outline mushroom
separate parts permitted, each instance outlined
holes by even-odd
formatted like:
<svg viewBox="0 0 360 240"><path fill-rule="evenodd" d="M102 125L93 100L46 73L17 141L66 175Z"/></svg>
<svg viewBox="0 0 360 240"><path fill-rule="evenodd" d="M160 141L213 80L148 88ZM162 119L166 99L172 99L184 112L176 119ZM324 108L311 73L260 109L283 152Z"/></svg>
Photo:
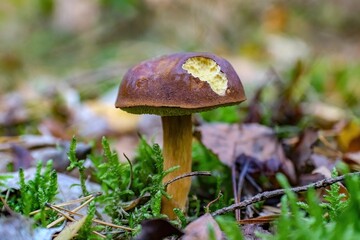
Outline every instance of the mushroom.
<svg viewBox="0 0 360 240"><path fill-rule="evenodd" d="M163 153L165 170L174 166L180 167L166 176L164 182L168 181L180 175L191 172L192 158L192 126L191 113L205 111L224 106L238 104L246 99L241 81L230 63L226 60L210 53L185 52L168 55L142 62L128 70L121 83L115 106L133 114L154 114L161 115L163 131ZM169 200L163 199L161 212L171 219L175 218L173 208L180 208L184 211L191 183L191 178L184 178L167 185L167 193L173 197Z"/></svg>

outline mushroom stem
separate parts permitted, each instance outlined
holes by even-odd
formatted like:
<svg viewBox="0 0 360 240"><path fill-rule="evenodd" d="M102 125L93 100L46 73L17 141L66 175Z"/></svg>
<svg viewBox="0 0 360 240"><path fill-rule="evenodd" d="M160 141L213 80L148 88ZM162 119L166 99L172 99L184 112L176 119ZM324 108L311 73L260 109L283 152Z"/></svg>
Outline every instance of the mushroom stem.
<svg viewBox="0 0 360 240"><path fill-rule="evenodd" d="M180 175L191 172L192 156L191 157L192 149L192 126L191 115L185 115L181 116L162 116L163 136L163 146L164 168L165 170L178 165L180 168L168 174L163 181L166 182ZM184 178L167 186L167 193L173 197L169 200L163 197L162 204L162 213L167 215L170 219L174 219L176 216L173 211L174 208L179 208L184 211L191 183L191 178Z"/></svg>

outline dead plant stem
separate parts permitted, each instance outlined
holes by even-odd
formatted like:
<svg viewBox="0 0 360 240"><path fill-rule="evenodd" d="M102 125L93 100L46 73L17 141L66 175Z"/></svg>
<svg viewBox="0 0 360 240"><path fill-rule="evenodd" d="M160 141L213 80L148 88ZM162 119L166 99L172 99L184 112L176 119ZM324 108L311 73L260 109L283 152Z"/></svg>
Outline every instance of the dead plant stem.
<svg viewBox="0 0 360 240"><path fill-rule="evenodd" d="M241 209L246 207L247 206L257 202L265 200L271 198L280 196L285 194L287 190L288 189L278 189L276 190L263 192L256 195L249 199L243 201L239 203L233 204L231 205L218 210L212 213L212 216L222 215L223 214L234 211L236 209ZM311 188L317 189L326 187L338 182L343 181L346 177L355 176L360 176L360 172L353 172L355 173L350 173L342 175L337 177L324 179L307 185L291 188L289 190L294 192L295 193L303 192L306 191Z"/></svg>

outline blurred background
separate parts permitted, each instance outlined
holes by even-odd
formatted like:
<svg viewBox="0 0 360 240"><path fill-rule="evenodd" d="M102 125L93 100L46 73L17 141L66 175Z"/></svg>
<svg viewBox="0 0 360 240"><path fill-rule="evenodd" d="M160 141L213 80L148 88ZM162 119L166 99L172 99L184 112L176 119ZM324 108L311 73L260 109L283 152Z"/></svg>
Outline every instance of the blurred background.
<svg viewBox="0 0 360 240"><path fill-rule="evenodd" d="M97 137L104 134L133 131L138 118L133 116L124 116L113 108L118 85L125 71L139 61L165 54L182 51L201 51L212 52L228 59L236 69L245 87L249 101L254 97L255 89L270 84L274 78L293 88L291 98L299 102L312 104L306 109L313 113L319 107L328 120L337 120L345 115L359 115L360 43L360 2L355 0L302 1L200 0L25 0L0 1L0 132L6 135L16 135L20 133L50 133L56 137L68 138L75 133L81 136ZM298 77L290 77L298 70Z"/></svg>
<svg viewBox="0 0 360 240"><path fill-rule="evenodd" d="M106 206L113 210L109 203L117 203L121 195L123 203L142 195L135 192L148 184L149 177L157 164L150 164L153 170L145 169L131 187L133 167L129 180L124 181L128 174L120 179L107 182L112 176L120 171L104 170L115 161L96 153L101 152L101 139L105 135L122 161L134 160L134 172L155 161L140 165L142 158L155 158L138 135L161 145L161 122L158 116L128 114L114 107L120 81L127 69L140 61L166 54L184 51L211 52L227 59L234 66L245 88L248 100L238 105L193 115L198 134L206 137L193 143L193 171L211 170L214 178L198 178L194 182L190 201L190 216L197 216L200 207L212 205L213 209L232 201L234 188L235 196L245 198L263 190L279 188L274 175L281 170L294 182L302 185L330 176L333 168L339 161L349 164L352 170L360 170L360 0L354 0L269 0L265 1L243 0L0 0L0 187L7 185L2 183L1 174L29 168L28 176L34 175L35 160L47 161L53 159L65 200L78 198L84 192L69 192L70 186L79 185L77 179L67 180L66 175L79 176L77 169L68 172L70 141L74 135L77 139L76 158L81 159L91 180L104 186L104 193L114 191L116 198L105 198ZM249 183L242 194L236 192L245 176ZM279 213L276 200L263 212ZM233 173L239 174L239 186L231 188ZM259 210L247 208L247 216L258 216ZM221 127L207 124L209 122L232 123ZM119 180L126 191L118 194ZM100 185L93 185L91 192L99 192ZM135 184L140 187L132 194L130 190ZM241 132L236 123L249 130ZM211 153L226 153L224 158ZM207 129L200 132L199 126ZM136 211L143 216L145 211Z"/></svg>

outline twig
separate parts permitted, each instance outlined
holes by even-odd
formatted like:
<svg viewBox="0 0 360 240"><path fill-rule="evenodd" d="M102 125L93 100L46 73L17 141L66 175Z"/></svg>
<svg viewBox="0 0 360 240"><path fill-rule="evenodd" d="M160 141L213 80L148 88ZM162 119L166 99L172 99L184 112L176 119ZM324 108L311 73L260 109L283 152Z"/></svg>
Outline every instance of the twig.
<svg viewBox="0 0 360 240"><path fill-rule="evenodd" d="M13 215L14 211L9 207L6 201L3 197L0 196L0 199L3 204L3 208L2 211L5 209L7 213L10 213L8 214Z"/></svg>
<svg viewBox="0 0 360 240"><path fill-rule="evenodd" d="M97 193L93 193L87 196L77 199L68 201L69 202L60 203L55 205L56 207L60 207L64 206L71 205L81 202L82 202L89 199L93 197L96 197L102 195L102 193L100 192L95 192ZM31 216L40 212L41 211L40 209L29 213L30 217Z"/></svg>
<svg viewBox="0 0 360 240"><path fill-rule="evenodd" d="M238 200L234 203L239 203L241 200L241 195L244 182L245 177L247 174L250 162L248 157L246 160L245 164L242 169L238 180L237 189L237 193L236 200ZM240 209L236 209L235 211L236 215L236 220L239 221L241 220L241 214Z"/></svg>
<svg viewBox="0 0 360 240"><path fill-rule="evenodd" d="M64 217L68 220L71 220L69 221L75 222L76 220L69 215L64 214L64 213L59 210L54 206L48 203L44 204L49 208L55 211Z"/></svg>
<svg viewBox="0 0 360 240"><path fill-rule="evenodd" d="M258 185L251 175L247 174L248 175L245 175L246 180L257 190L255 191L262 192L262 190L261 186Z"/></svg>
<svg viewBox="0 0 360 240"><path fill-rule="evenodd" d="M67 219L73 222L76 222L76 220L69 215L63 213L61 210L54 206L50 204L46 204L46 206L50 208L60 214ZM102 234L95 231L93 231L91 232L99 236L104 239L106 238L106 236ZM80 216L83 217L85 216Z"/></svg>
<svg viewBox="0 0 360 240"><path fill-rule="evenodd" d="M219 200L222 195L221 191L220 191L217 197L213 200L208 203L205 208L206 209L206 213L208 213L211 211L209 210L211 205L217 201Z"/></svg>
<svg viewBox="0 0 360 240"><path fill-rule="evenodd" d="M238 204L240 201L240 199L238 199L238 191L236 178L237 178L236 164L234 162L231 167L231 171L232 183L233 192L235 204ZM240 215L240 209L236 209L235 212L236 219L238 219Z"/></svg>
<svg viewBox="0 0 360 240"><path fill-rule="evenodd" d="M183 174L169 181L164 184L165 186L165 187L174 182L183 178L195 176L211 176L211 172L207 171L195 171L197 172L192 172Z"/></svg>
<svg viewBox="0 0 360 240"><path fill-rule="evenodd" d="M117 225L110 223L94 218L91 220L96 223L111 227L116 228L117 228L130 231L134 231L135 230L131 228L118 225ZM75 215L81 217L85 216L83 215L73 211L54 205L51 206L55 209L57 210L55 211L64 211L70 213L71 215Z"/></svg>
<svg viewBox="0 0 360 240"><path fill-rule="evenodd" d="M71 211L76 212L83 208L93 200L96 198L94 197L92 197L90 198L82 204ZM61 217L59 218L46 226L48 228L50 228L61 222L65 220L65 217Z"/></svg>
<svg viewBox="0 0 360 240"><path fill-rule="evenodd" d="M360 176L360 172L353 172L355 173L350 173L340 176L333 178L329 178L318 181L304 186L296 187L288 189L280 189L272 191L268 191L261 193L258 194L249 199L243 201L239 203L230 205L230 206L222 208L212 213L212 216L215 216L227 213L235 210L236 209L240 209L245 207L251 204L271 198L283 195L285 194L287 190L293 191L295 193L303 192L306 191L311 188L317 189L326 187L338 182L343 181L346 177L355 176Z"/></svg>

